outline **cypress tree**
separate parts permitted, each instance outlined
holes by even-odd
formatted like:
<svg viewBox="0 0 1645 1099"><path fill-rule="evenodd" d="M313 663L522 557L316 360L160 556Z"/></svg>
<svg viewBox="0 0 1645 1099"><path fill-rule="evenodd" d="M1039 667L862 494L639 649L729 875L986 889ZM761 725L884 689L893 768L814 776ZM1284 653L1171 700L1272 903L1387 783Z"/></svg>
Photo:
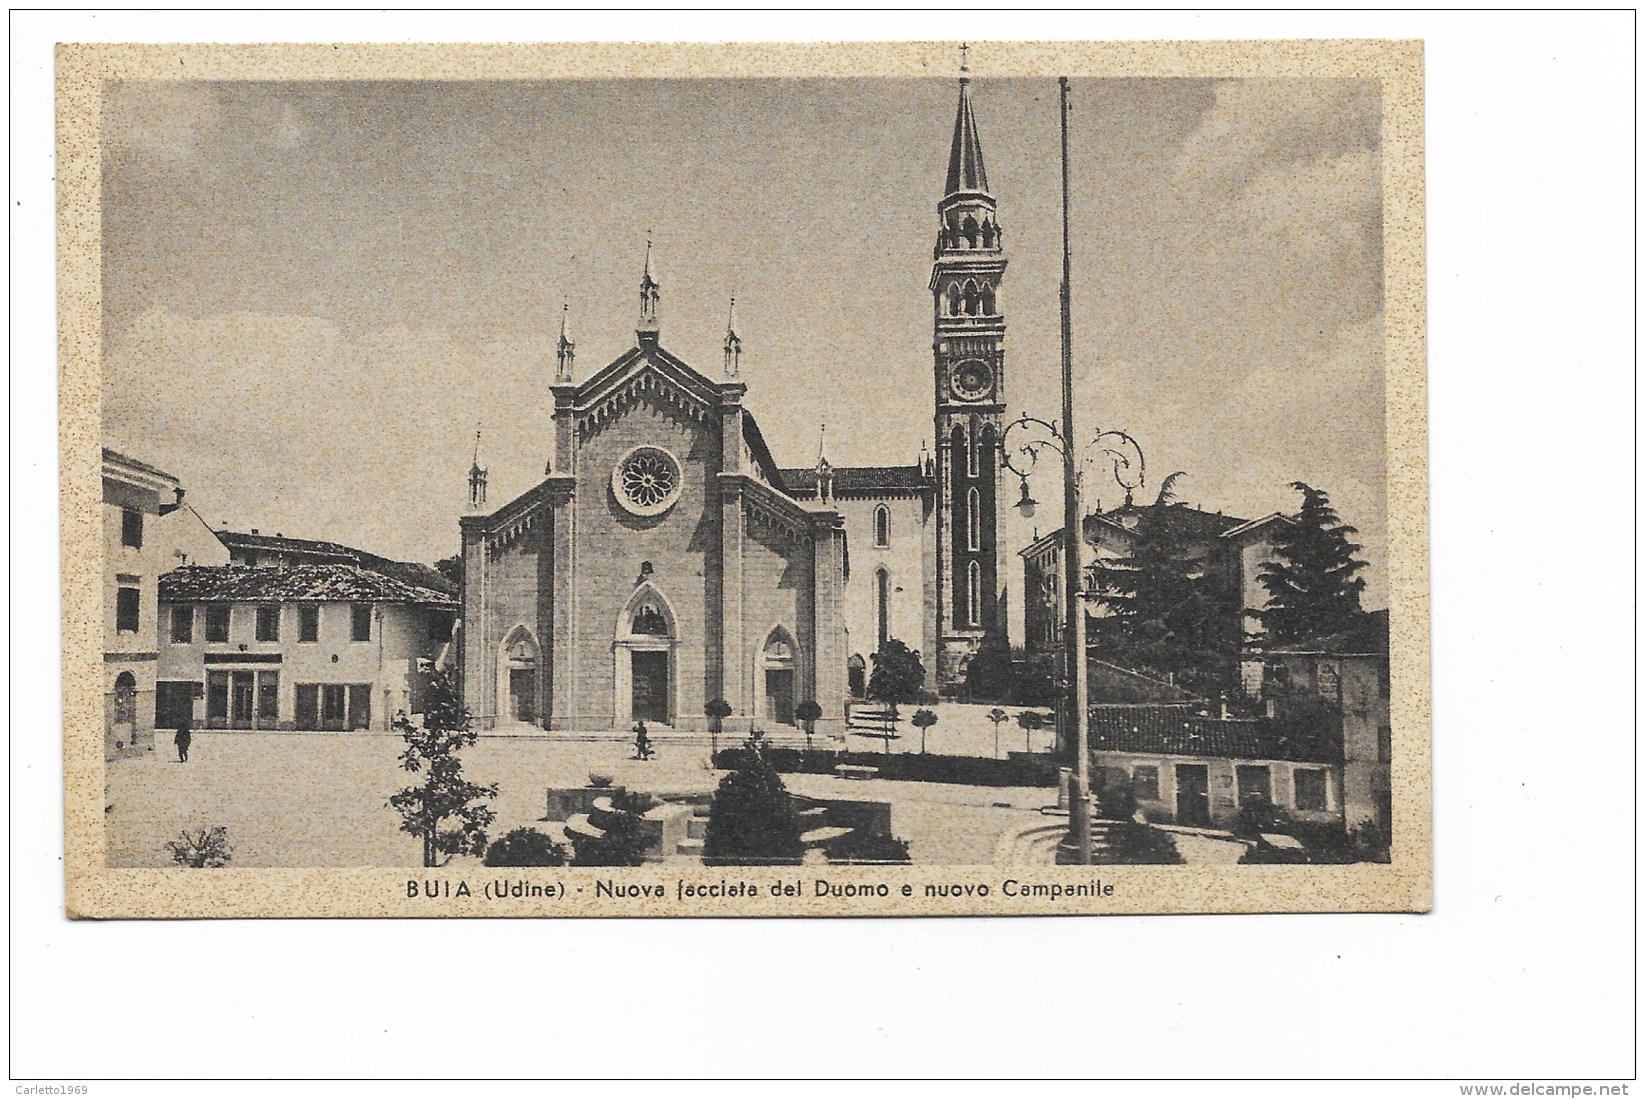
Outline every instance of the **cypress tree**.
<svg viewBox="0 0 1645 1099"><path fill-rule="evenodd" d="M1293 524L1281 526L1275 541L1275 560L1263 565L1257 577L1269 594L1269 607L1257 613L1271 643L1282 644L1302 642L1349 629L1362 612L1361 597L1366 582L1356 574L1368 566L1356 556L1362 546L1350 540L1357 530L1341 521L1326 492L1299 481L1290 485L1303 495L1302 507Z"/></svg>

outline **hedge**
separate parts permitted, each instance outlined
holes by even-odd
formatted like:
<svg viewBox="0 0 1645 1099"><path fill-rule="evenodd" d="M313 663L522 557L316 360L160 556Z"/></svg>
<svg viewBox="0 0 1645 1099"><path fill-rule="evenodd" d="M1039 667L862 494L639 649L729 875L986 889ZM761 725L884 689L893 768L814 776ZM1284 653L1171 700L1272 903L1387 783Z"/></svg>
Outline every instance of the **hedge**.
<svg viewBox="0 0 1645 1099"><path fill-rule="evenodd" d="M879 778L996 787L1040 787L1056 785L1058 769L1056 762L980 757L894 753L818 751L808 752L800 749L772 748L765 752L769 764L779 773L833 774L836 766L843 764L877 767ZM712 761L717 769L730 770L740 769L748 765L747 748L728 748L715 754Z"/></svg>

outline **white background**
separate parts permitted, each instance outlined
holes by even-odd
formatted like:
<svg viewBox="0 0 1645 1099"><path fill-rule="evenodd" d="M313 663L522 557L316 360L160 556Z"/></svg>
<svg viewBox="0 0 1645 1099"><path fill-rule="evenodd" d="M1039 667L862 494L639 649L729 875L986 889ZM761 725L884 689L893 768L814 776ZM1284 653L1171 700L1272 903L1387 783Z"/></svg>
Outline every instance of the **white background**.
<svg viewBox="0 0 1645 1099"><path fill-rule="evenodd" d="M10 1063L14 1079L50 1084L143 1077L435 1076L1410 1077L1519 1081L1632 1077L1634 1071L1633 384L1633 14L1171 14L800 16L295 14L291 15L12 14L11 309L11 700ZM704 922L362 921L71 923L62 918L51 143L51 46L54 41L717 39L1416 37L1426 39L1437 906L1431 915ZM1458 1094L1454 1083L1392 1085L1126 1085L1115 1094ZM92 1083L91 1095L283 1093L290 1085ZM346 1090L419 1095L426 1089L380 1085Z"/></svg>

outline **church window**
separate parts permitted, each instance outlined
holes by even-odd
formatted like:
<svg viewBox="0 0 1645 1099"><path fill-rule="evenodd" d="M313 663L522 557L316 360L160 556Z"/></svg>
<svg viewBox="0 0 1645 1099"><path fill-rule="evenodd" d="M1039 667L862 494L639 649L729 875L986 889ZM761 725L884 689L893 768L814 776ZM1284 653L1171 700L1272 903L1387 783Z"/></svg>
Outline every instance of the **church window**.
<svg viewBox="0 0 1645 1099"><path fill-rule="evenodd" d="M992 221L985 221L982 226L981 231L982 242L984 248L993 248L995 241L995 230Z"/></svg>
<svg viewBox="0 0 1645 1099"><path fill-rule="evenodd" d="M889 526L890 518L888 508L882 504L875 508L873 521L874 529L874 546L883 548L889 546Z"/></svg>
<svg viewBox="0 0 1645 1099"><path fill-rule="evenodd" d="M979 226L974 217L967 215L962 222L962 232L968 243L969 247L976 248L979 240Z"/></svg>
<svg viewBox="0 0 1645 1099"><path fill-rule="evenodd" d="M657 447L643 446L630 451L618 464L612 478L613 493L624 508L633 514L644 517L658 516L669 510L678 498L682 480L681 468L677 460L668 452Z"/></svg>
<svg viewBox="0 0 1645 1099"><path fill-rule="evenodd" d="M950 283L947 290L947 313L951 316L958 316L961 312L961 292L958 283Z"/></svg>
<svg viewBox="0 0 1645 1099"><path fill-rule="evenodd" d="M968 550L977 551L981 550L980 537L981 528L980 515L980 495L977 488L973 487L968 490L966 505Z"/></svg>
<svg viewBox="0 0 1645 1099"><path fill-rule="evenodd" d="M638 635L655 636L667 636L669 632L665 617L657 606L647 603L637 609L632 620L631 632Z"/></svg>
<svg viewBox="0 0 1645 1099"><path fill-rule="evenodd" d="M973 281L967 281L964 291L964 310L967 315L978 315L980 304L978 285Z"/></svg>
<svg viewBox="0 0 1645 1099"><path fill-rule="evenodd" d="M889 602L890 586L888 571L881 567L876 572L876 636L881 649L890 636L889 629Z"/></svg>
<svg viewBox="0 0 1645 1099"><path fill-rule="evenodd" d="M981 291L981 311L983 315L992 316L996 311L996 303L995 292L992 286L986 284Z"/></svg>
<svg viewBox="0 0 1645 1099"><path fill-rule="evenodd" d="M968 435L966 448L967 458L967 472L970 477L974 478L979 475L980 463L979 447L976 438L976 433L973 424L973 430Z"/></svg>
<svg viewBox="0 0 1645 1099"><path fill-rule="evenodd" d="M967 616L969 625L976 626L980 624L982 593L981 568L979 562L971 561L968 568L967 603Z"/></svg>

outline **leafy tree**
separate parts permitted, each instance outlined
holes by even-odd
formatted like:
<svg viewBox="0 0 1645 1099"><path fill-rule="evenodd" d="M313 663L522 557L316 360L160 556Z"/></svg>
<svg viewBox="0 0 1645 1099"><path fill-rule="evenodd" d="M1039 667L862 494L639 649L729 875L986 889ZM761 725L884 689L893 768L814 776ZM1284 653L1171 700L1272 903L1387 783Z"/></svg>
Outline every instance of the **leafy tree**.
<svg viewBox="0 0 1645 1099"><path fill-rule="evenodd" d="M488 845L483 862L487 867L555 867L567 865L568 857L564 846L542 832L526 827L513 830Z"/></svg>
<svg viewBox="0 0 1645 1099"><path fill-rule="evenodd" d="M867 690L869 698L897 705L917 700L924 687L926 672L919 654L911 649L901 640L889 638L881 645L880 650L872 655L874 666Z"/></svg>
<svg viewBox="0 0 1645 1099"><path fill-rule="evenodd" d="M1008 639L1000 632L990 632L984 636L966 668L965 687L970 698L974 700L1000 701L1010 699L1013 683L1012 653Z"/></svg>
<svg viewBox="0 0 1645 1099"><path fill-rule="evenodd" d="M1366 581L1356 574L1368 566L1355 556L1362 547L1349 539L1357 530L1341 521L1326 492L1299 481L1291 484L1304 498L1294 523L1282 526L1275 538L1275 560L1264 564L1257 577L1269 594L1269 607L1257 613L1269 640L1278 644L1301 642L1349 629L1362 612L1360 600Z"/></svg>
<svg viewBox="0 0 1645 1099"><path fill-rule="evenodd" d="M994 757L999 759L1000 751L999 739L1000 731L1000 725L1010 720L1010 715L1003 709L996 707L988 711L987 718L994 724Z"/></svg>
<svg viewBox="0 0 1645 1099"><path fill-rule="evenodd" d="M433 566L456 590L461 591L463 581L464 567L462 556L458 554L437 560Z"/></svg>
<svg viewBox="0 0 1645 1099"><path fill-rule="evenodd" d="M921 736L921 755L926 753L926 731L938 721L938 717L933 710L921 708L912 715L911 721L914 726L920 730Z"/></svg>
<svg viewBox="0 0 1645 1099"><path fill-rule="evenodd" d="M795 716L802 723L807 739L807 752L811 750L815 722L822 717L822 707L813 699L807 699L802 701L796 706Z"/></svg>
<svg viewBox="0 0 1645 1099"><path fill-rule="evenodd" d="M712 801L703 854L708 865L796 864L803 853L798 817L786 788L767 758L761 738L755 736L748 740L742 766L722 777Z"/></svg>
<svg viewBox="0 0 1645 1099"><path fill-rule="evenodd" d="M463 777L459 751L476 743L469 711L459 704L449 673L436 672L428 678L422 727L416 726L402 711L393 723L407 745L399 759L404 770L423 776L423 783L405 788L389 798L388 804L402 815L401 830L422 838L424 867L440 866L439 855L480 854L486 848L486 830L496 815L484 801L497 796L498 786L474 784ZM448 821L456 823L454 828L445 827Z"/></svg>

